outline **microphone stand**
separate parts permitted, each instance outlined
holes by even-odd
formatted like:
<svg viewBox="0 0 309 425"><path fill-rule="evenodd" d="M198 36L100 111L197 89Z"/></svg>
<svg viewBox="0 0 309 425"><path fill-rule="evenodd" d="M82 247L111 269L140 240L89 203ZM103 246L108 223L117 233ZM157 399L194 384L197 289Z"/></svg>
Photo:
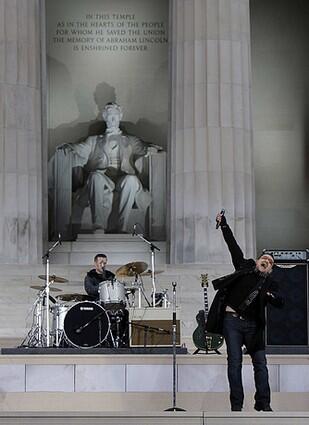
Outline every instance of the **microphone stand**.
<svg viewBox="0 0 309 425"><path fill-rule="evenodd" d="M46 280L45 284L46 308L47 313L46 316L46 347L49 347L50 341L50 331L49 310L49 297L50 289L49 289L51 282L55 282L53 278L50 282L49 276L50 272L50 254L57 246L61 244L61 238L59 233L59 237L57 241L48 250L42 257L42 259L46 258L46 268L45 274Z"/></svg>
<svg viewBox="0 0 309 425"><path fill-rule="evenodd" d="M155 307L156 303L155 297L156 293L155 273L155 250L160 251L160 249L150 241L141 234L135 232L136 225L133 226L134 230L132 236L136 235L137 236L146 243L150 246L151 256L151 276L153 292L152 293L152 307Z"/></svg>
<svg viewBox="0 0 309 425"><path fill-rule="evenodd" d="M185 411L185 409L177 407L176 406L176 382L177 378L176 373L176 339L177 335L176 330L177 332L176 325L176 288L177 284L176 282L172 282L173 290L173 317L172 334L173 356L173 406L170 408L164 410L167 411Z"/></svg>

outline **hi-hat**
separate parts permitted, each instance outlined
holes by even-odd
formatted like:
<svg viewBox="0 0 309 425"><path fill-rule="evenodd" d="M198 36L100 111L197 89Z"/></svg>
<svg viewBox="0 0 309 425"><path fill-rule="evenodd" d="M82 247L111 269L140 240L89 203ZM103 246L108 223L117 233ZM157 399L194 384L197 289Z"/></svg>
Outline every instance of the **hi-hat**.
<svg viewBox="0 0 309 425"><path fill-rule="evenodd" d="M35 285L31 285L30 288L41 291L45 289L46 288L45 286ZM61 289L53 287L49 287L49 291L52 292L58 292L62 291Z"/></svg>
<svg viewBox="0 0 309 425"><path fill-rule="evenodd" d="M132 276L138 275L142 273L146 270L148 266L147 263L143 262L133 262L125 264L118 269L116 271L116 277L123 276L134 277Z"/></svg>
<svg viewBox="0 0 309 425"><path fill-rule="evenodd" d="M67 302L72 301L78 302L83 301L87 301L92 299L89 295L77 293L73 293L71 294L61 294L56 296L57 300L63 301Z"/></svg>
<svg viewBox="0 0 309 425"><path fill-rule="evenodd" d="M53 281L54 282L60 283L64 283L68 282L68 280L64 278L56 276L57 275L50 275L49 278L49 282ZM46 275L39 275L38 277L43 280L46 281Z"/></svg>

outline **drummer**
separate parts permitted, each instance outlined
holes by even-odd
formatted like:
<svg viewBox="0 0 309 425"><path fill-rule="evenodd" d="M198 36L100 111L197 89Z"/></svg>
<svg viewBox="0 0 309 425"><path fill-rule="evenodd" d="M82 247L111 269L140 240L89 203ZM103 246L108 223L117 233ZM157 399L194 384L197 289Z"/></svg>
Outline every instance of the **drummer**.
<svg viewBox="0 0 309 425"><path fill-rule="evenodd" d="M92 296L95 300L99 300L99 287L100 283L107 280L112 281L115 277L114 273L110 271L105 269L107 262L107 255L99 253L95 255L94 260L94 264L95 268L90 270L86 275L84 281L84 288L88 295Z"/></svg>

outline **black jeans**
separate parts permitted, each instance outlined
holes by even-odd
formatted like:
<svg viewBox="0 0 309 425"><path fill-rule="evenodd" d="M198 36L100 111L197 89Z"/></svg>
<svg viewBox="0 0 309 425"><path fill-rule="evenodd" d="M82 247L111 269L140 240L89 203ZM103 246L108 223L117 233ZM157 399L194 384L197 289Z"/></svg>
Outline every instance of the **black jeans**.
<svg viewBox="0 0 309 425"><path fill-rule="evenodd" d="M242 367L242 346L248 347L256 332L256 322L235 317L231 314L226 314L224 320L224 326L223 331L227 347L228 363L228 377L230 389L230 400L232 408L242 408L243 404L244 396L241 371ZM268 378L268 373L265 352L265 350L260 350L251 354L254 371L254 377L256 390L255 397L255 402L257 406L264 407L270 405L270 390Z"/></svg>

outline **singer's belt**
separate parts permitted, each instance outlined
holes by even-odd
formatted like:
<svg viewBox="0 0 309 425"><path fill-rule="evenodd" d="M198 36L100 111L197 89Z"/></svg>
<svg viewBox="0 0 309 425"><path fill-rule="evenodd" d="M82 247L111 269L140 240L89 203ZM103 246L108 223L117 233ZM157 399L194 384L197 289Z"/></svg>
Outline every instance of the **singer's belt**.
<svg viewBox="0 0 309 425"><path fill-rule="evenodd" d="M233 317L238 318L242 320L245 320L245 318L237 313L238 312L226 311L225 310L225 314Z"/></svg>

